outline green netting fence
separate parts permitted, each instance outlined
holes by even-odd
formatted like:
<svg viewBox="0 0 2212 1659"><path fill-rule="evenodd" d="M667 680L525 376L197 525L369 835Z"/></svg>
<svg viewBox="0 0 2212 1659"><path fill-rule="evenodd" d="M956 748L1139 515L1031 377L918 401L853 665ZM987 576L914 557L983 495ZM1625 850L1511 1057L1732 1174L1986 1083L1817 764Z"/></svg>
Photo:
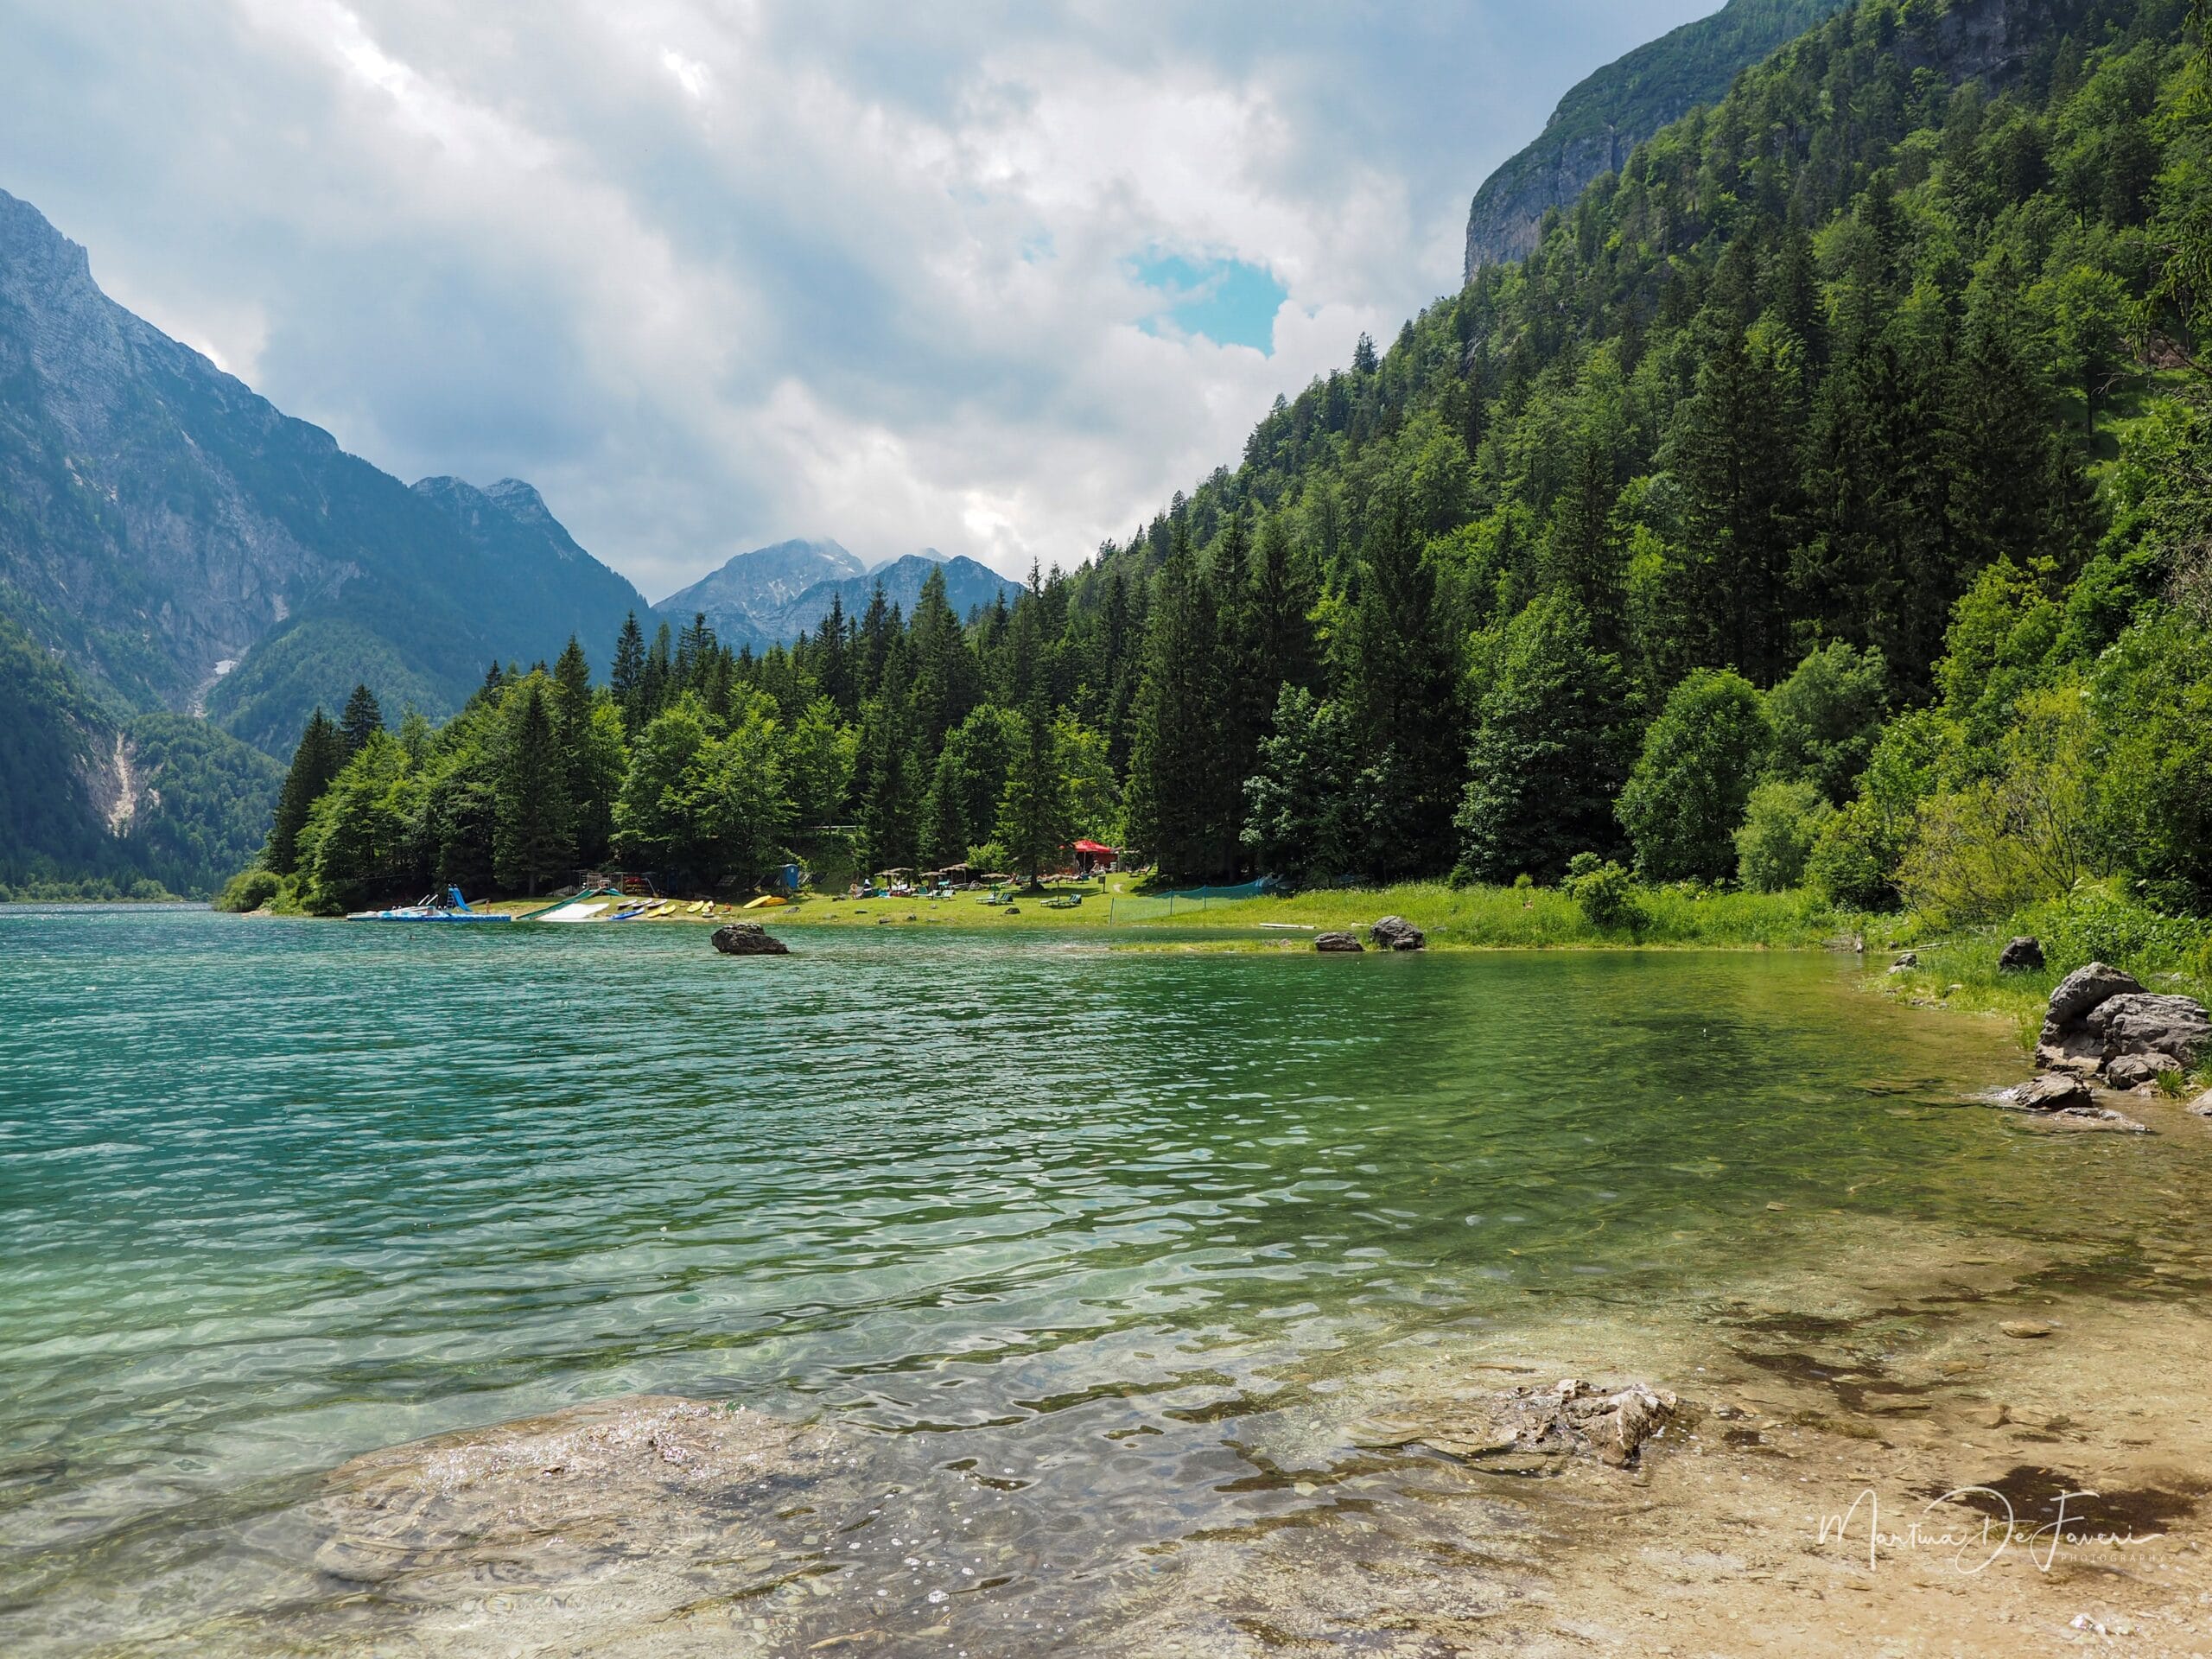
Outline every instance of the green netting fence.
<svg viewBox="0 0 2212 1659"><path fill-rule="evenodd" d="M1127 925L1164 922L1184 917L1195 918L1221 905L1249 901L1277 890L1272 882L1263 880L1233 887L1206 887L1160 894L1115 896L1109 902L1109 925Z"/></svg>

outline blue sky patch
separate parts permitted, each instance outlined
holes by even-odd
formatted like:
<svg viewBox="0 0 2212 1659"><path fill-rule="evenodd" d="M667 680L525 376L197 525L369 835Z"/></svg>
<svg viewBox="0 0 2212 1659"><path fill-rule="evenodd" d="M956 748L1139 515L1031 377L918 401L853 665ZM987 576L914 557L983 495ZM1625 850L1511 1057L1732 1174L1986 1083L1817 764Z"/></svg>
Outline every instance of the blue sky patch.
<svg viewBox="0 0 2212 1659"><path fill-rule="evenodd" d="M1220 344L1248 346L1271 356L1273 321L1287 290L1267 269L1235 259L1198 259L1156 250L1128 261L1134 280L1160 296L1162 304L1142 325L1153 333L1164 320L1185 334L1202 335Z"/></svg>

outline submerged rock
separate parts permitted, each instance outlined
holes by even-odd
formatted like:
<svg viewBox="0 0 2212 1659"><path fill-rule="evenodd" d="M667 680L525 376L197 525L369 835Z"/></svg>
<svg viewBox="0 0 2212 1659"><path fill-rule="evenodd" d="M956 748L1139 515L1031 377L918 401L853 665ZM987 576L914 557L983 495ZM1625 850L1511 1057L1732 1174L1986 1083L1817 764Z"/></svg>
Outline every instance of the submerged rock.
<svg viewBox="0 0 2212 1659"><path fill-rule="evenodd" d="M2188 1106L2187 1110L2191 1114L2201 1117L2212 1118L2212 1090L2208 1090Z"/></svg>
<svg viewBox="0 0 2212 1659"><path fill-rule="evenodd" d="M2020 936L2010 941L2000 954L1998 965L2000 971L2037 971L2045 968L2045 956L2038 940L2031 936Z"/></svg>
<svg viewBox="0 0 2212 1659"><path fill-rule="evenodd" d="M334 1470L307 1513L323 1540L315 1558L323 1571L408 1605L434 1605L499 1588L582 1582L610 1564L662 1552L727 1556L731 1519L750 1495L765 1516L793 1481L821 1461L830 1446L825 1432L793 1426L742 1408L665 1397L632 1396L371 1452Z"/></svg>
<svg viewBox="0 0 2212 1659"><path fill-rule="evenodd" d="M1405 1443L1419 1442L1470 1461L1508 1465L1520 1471L1531 1472L1574 1457L1590 1457L1617 1469L1636 1466L1643 1445L1659 1436L1681 1411L1678 1396L1636 1382L1612 1391L1571 1377L1549 1389L1522 1388L1473 1400L1465 1418L1408 1435Z"/></svg>
<svg viewBox="0 0 2212 1659"><path fill-rule="evenodd" d="M2101 1131L2146 1135L2152 1133L2148 1126L2113 1109L2091 1105L2065 1109L2041 1120L2055 1128L2083 1131Z"/></svg>
<svg viewBox="0 0 2212 1659"><path fill-rule="evenodd" d="M751 923L734 923L717 928L711 941L716 951L728 956L786 956L790 954L787 945L766 934L761 925Z"/></svg>
<svg viewBox="0 0 2212 1659"><path fill-rule="evenodd" d="M1370 937L1378 947L1397 952L1411 952L1425 950L1426 936L1422 931L1402 917L1390 916L1380 920L1370 928Z"/></svg>
<svg viewBox="0 0 2212 1659"><path fill-rule="evenodd" d="M1315 948L1319 952L1352 954L1363 952L1365 948L1355 935L1348 932L1329 932L1319 935L1315 941Z"/></svg>
<svg viewBox="0 0 2212 1659"><path fill-rule="evenodd" d="M2006 1092L2003 1097L2005 1104L2024 1111L2046 1113L2094 1107L2094 1095L2088 1084L2078 1077L2056 1073L2044 1075Z"/></svg>

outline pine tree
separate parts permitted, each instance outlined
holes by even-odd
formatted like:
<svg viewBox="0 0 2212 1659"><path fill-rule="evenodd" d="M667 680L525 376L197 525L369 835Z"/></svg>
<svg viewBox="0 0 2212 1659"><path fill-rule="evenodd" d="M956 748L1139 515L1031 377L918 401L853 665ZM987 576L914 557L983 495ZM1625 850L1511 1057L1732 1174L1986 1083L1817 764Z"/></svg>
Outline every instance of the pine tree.
<svg viewBox="0 0 2212 1659"><path fill-rule="evenodd" d="M1210 589L1193 571L1186 531L1178 524L1167 561L1162 567L1147 632L1142 680L1133 707L1130 772L1128 791L1129 836L1170 877L1206 879L1225 872L1235 857L1237 796L1241 782L1217 762L1214 713L1222 696L1217 629Z"/></svg>
<svg viewBox="0 0 2212 1659"><path fill-rule="evenodd" d="M1546 881L1557 880L1578 853L1611 856L1622 841L1611 804L1626 771L1626 737L1620 722L1626 693L1618 661L1597 647L1589 619L1572 595L1559 592L1536 600L1507 626L1471 747L1468 781L1456 821L1460 836L1459 872L1470 880L1507 884L1524 874Z"/></svg>
<svg viewBox="0 0 2212 1659"><path fill-rule="evenodd" d="M1380 879L1394 880L1433 874L1450 864L1452 817L1461 790L1464 737L1455 658L1437 601L1435 582L1402 495L1386 489L1371 510L1348 619L1335 654L1337 694L1345 706L1361 769L1358 781L1370 869Z"/></svg>
<svg viewBox="0 0 2212 1659"><path fill-rule="evenodd" d="M344 756L349 759L364 747L371 736L385 729L380 707L375 696L365 683L358 683L351 694L341 715L339 728Z"/></svg>
<svg viewBox="0 0 2212 1659"><path fill-rule="evenodd" d="M665 620L659 624L639 675L638 690L639 718L648 722L671 705L683 690L677 683L671 629Z"/></svg>
<svg viewBox="0 0 2212 1659"><path fill-rule="evenodd" d="M1039 874L1066 849L1073 835L1065 779L1063 775L1052 715L1041 689L1033 693L1020 723L1020 737L1010 762L997 817L996 836L1014 866L1034 885Z"/></svg>
<svg viewBox="0 0 2212 1659"><path fill-rule="evenodd" d="M880 690L868 704L863 746L868 781L861 814L865 858L874 871L915 868L918 861L918 806L923 789L913 742L911 678L903 640L893 635L888 643Z"/></svg>
<svg viewBox="0 0 2212 1659"><path fill-rule="evenodd" d="M1681 405L1669 441L1670 467L1685 496L1685 531L1695 595L1692 612L1709 630L1700 658L1710 664L1734 665L1756 678L1771 680L1787 651L1784 600L1792 547L1798 422L1796 379L1764 351L1755 355L1740 329L1708 321L1700 330L1705 344L1694 394Z"/></svg>
<svg viewBox="0 0 2212 1659"><path fill-rule="evenodd" d="M303 730L277 803L263 861L265 868L280 875L291 875L298 868L298 837L315 802L325 793L347 757L340 733L318 705Z"/></svg>
<svg viewBox="0 0 2212 1659"><path fill-rule="evenodd" d="M540 882L573 867L575 836L564 759L556 732L548 682L533 674L511 692L502 717L505 727L499 764L493 846L495 874L502 886L536 893Z"/></svg>
<svg viewBox="0 0 2212 1659"><path fill-rule="evenodd" d="M645 660L645 643L634 610L628 613L620 634L610 674L610 687L629 730L635 732L644 722L642 694Z"/></svg>

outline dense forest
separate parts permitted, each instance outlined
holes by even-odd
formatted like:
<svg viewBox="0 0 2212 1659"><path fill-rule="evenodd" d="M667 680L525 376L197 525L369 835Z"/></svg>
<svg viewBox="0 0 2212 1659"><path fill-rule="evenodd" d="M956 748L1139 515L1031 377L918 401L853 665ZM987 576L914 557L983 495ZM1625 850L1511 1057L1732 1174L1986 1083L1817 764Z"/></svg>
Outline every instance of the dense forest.
<svg viewBox="0 0 2212 1659"><path fill-rule="evenodd" d="M300 747L258 886L328 910L450 880L523 892L611 859L713 885L846 844L861 866L1048 867L1074 834L1133 846L1175 882L1265 873L1300 885L1414 879L1809 886L1843 907L1911 906L1940 925L1985 922L2099 880L2146 912L2212 910L2212 413L2204 341L2212 319L2212 98L2186 0L1863 0L1744 75L1725 99L1667 130L1553 221L1527 262L1495 267L1263 419L1243 454L1083 569L1035 576L1015 601L963 619L931 589L912 613L835 613L795 649L731 655L704 626L625 637L603 685L574 648L548 670L499 670L452 723L315 721ZM2009 21L2018 53L1990 53L1984 13Z"/></svg>

